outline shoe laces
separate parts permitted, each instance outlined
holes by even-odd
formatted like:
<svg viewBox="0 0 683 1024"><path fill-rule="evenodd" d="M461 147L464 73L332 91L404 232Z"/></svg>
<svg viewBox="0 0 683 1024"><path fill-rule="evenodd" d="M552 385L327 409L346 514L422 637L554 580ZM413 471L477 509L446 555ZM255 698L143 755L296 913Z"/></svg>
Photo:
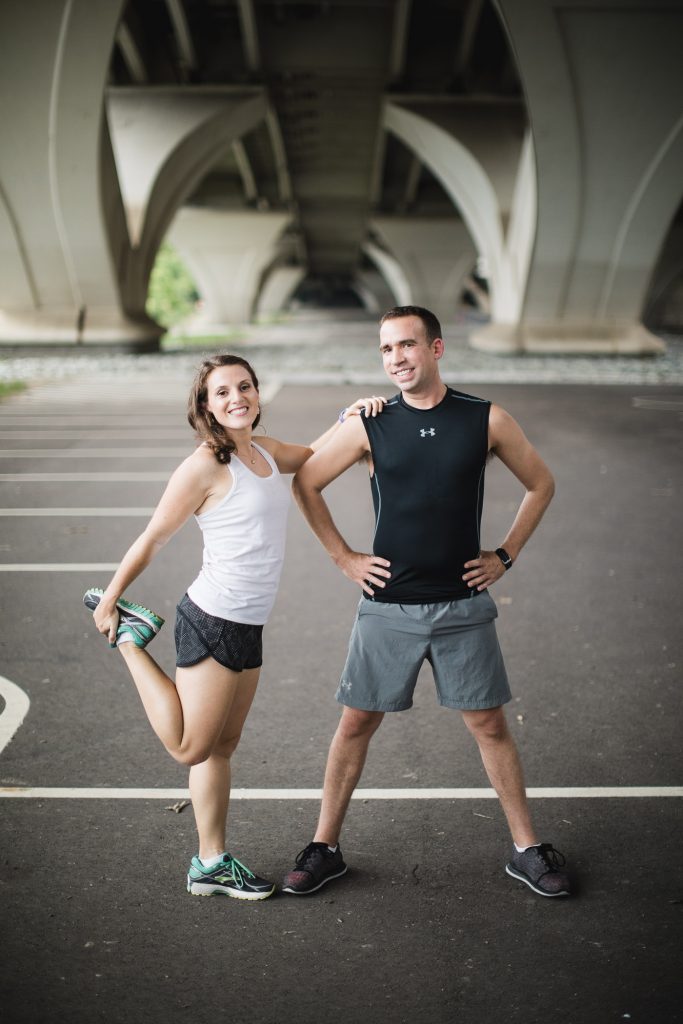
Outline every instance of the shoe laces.
<svg viewBox="0 0 683 1024"><path fill-rule="evenodd" d="M149 641L151 630L146 624L128 619L129 620L122 621L117 630L117 636L122 629L124 632L129 631L135 634L140 639L144 641Z"/></svg>
<svg viewBox="0 0 683 1024"><path fill-rule="evenodd" d="M551 844L541 844L538 850L540 856L551 870L557 870L562 868L566 863L566 859L562 853L554 848Z"/></svg>
<svg viewBox="0 0 683 1024"><path fill-rule="evenodd" d="M311 842L296 856L295 862L298 869L304 871L313 872L321 856L324 856L322 845Z"/></svg>
<svg viewBox="0 0 683 1024"><path fill-rule="evenodd" d="M224 865L232 875L235 882L240 887L244 885L245 878L255 878L255 875L244 865L231 855L227 855L228 863Z"/></svg>

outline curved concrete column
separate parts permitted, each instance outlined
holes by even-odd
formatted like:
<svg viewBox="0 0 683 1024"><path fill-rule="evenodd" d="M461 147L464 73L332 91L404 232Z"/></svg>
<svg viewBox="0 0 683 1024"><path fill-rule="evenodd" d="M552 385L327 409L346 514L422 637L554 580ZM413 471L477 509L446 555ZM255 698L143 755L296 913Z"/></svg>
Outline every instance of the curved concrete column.
<svg viewBox="0 0 683 1024"><path fill-rule="evenodd" d="M366 309L370 312L381 314L396 304L394 296L388 287L386 281L378 270L369 268L358 271L356 275L355 285Z"/></svg>
<svg viewBox="0 0 683 1024"><path fill-rule="evenodd" d="M234 324L247 322L251 319L263 272L275 258L277 240L291 219L289 213L265 213L217 210L197 207L185 207L178 211L167 237L180 254L194 278L202 299L201 311L182 326L183 332L195 334L220 334Z"/></svg>
<svg viewBox="0 0 683 1024"><path fill-rule="evenodd" d="M131 246L123 287L128 302L134 306L144 302L154 258L176 212L219 156L233 141L256 127L266 117L267 105L261 89L164 88L146 89L135 88L109 90L107 96L107 111Z"/></svg>
<svg viewBox="0 0 683 1024"><path fill-rule="evenodd" d="M267 317L283 311L307 272L302 266L276 265L267 271L258 296L256 313L257 317Z"/></svg>
<svg viewBox="0 0 683 1024"><path fill-rule="evenodd" d="M513 45L524 85L535 144L538 181L538 229L519 334L520 345L535 350L627 351L648 352L662 347L639 323L649 280L665 236L683 193L681 174L683 147L680 99L683 83L679 41L683 32L683 10L673 0L656 5L640 0L625 6L612 0L568 6L558 0L497 0Z"/></svg>
<svg viewBox="0 0 683 1024"><path fill-rule="evenodd" d="M634 318L639 317L643 309L652 269L670 224L672 211L683 193L683 114L662 142L636 184L623 213L612 247L599 301L599 313L609 319L619 319L630 314Z"/></svg>
<svg viewBox="0 0 683 1024"><path fill-rule="evenodd" d="M677 219L670 230L659 258L649 287L644 318L646 323L664 331L678 331L683 320L683 220Z"/></svg>
<svg viewBox="0 0 683 1024"><path fill-rule="evenodd" d="M380 306L376 296L371 289L366 286L360 276L356 275L350 283L351 291L356 295L365 311L377 315L380 311Z"/></svg>
<svg viewBox="0 0 683 1024"><path fill-rule="evenodd" d="M409 305L414 303L413 296L409 280L397 258L392 254L375 243L367 241L363 245L363 251L375 266L383 278L394 299L395 305Z"/></svg>
<svg viewBox="0 0 683 1024"><path fill-rule="evenodd" d="M404 217L375 217L370 225L400 264L407 279L415 302L432 310L446 322L453 320L465 277L471 273L477 254L468 231L463 222L456 219Z"/></svg>
<svg viewBox="0 0 683 1024"><path fill-rule="evenodd" d="M516 325L521 312L525 281L524 270L528 263L532 243L535 212L533 169L530 138L526 141L522 151L514 194L524 200L516 210L510 211L511 223L515 224L515 252L511 251L505 237L503 212L491 179L481 163L468 148L441 126L421 115L388 102L385 107L384 123L387 130L391 131L422 160L440 182L460 213L479 254L485 257L489 271L492 317L501 324Z"/></svg>
<svg viewBox="0 0 683 1024"><path fill-rule="evenodd" d="M33 0L28 4L11 3L0 6L0 116L6 140L0 151L0 259L4 268L0 281L0 342L138 342L155 344L161 329L141 312L132 316L121 300L117 268L110 245L102 187L108 150L103 138L103 91L122 0Z"/></svg>

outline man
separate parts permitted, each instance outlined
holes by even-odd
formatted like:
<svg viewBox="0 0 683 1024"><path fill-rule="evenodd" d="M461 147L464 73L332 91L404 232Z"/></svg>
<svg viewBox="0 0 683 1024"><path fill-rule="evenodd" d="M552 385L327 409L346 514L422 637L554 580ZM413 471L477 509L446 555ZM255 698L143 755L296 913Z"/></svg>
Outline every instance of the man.
<svg viewBox="0 0 683 1024"><path fill-rule="evenodd" d="M499 797L515 845L505 870L543 896L569 896L569 878L560 870L565 860L550 844L539 844L531 822L520 761L502 709L511 696L495 630L496 607L487 590L511 567L543 516L555 490L552 475L515 420L500 407L446 387L438 369L445 348L438 319L423 307L408 306L391 309L380 322L380 346L385 372L400 391L377 417L349 417L328 444L305 463L294 480L295 495L313 531L341 571L363 589L337 696L344 709L328 755L320 817L314 839L297 857L294 869L284 878L284 893L310 894L346 872L338 837L351 796L360 778L370 741L386 712L409 709L419 669L426 658L432 666L440 704L460 710L479 747L486 772ZM372 555L352 551L335 526L322 494L324 488L363 456L369 460L376 524ZM485 464L490 453L495 454L524 486L526 492L508 533L497 550L481 550L479 539Z"/></svg>

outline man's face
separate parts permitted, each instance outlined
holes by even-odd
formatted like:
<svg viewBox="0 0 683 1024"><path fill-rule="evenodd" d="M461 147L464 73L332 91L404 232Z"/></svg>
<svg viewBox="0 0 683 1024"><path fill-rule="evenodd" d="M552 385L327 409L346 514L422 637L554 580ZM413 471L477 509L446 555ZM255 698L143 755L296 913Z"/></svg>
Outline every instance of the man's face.
<svg viewBox="0 0 683 1024"><path fill-rule="evenodd" d="M425 326L419 317L409 316L385 321L380 330L380 352L382 356L384 368L391 381L405 394L415 394L429 389L439 379L438 361L443 353L443 341L439 337L430 344L427 339Z"/></svg>

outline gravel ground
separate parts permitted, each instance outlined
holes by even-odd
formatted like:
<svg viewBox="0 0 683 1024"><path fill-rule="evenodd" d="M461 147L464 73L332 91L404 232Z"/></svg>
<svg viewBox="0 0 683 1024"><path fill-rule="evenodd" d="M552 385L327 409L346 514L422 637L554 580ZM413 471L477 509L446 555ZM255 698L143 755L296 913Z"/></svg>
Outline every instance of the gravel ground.
<svg viewBox="0 0 683 1024"><path fill-rule="evenodd" d="M8 354L0 364L0 380L20 380L33 383L114 374L126 377L143 375L187 381L205 351L229 350L253 360L257 372L266 379L292 384L332 384L385 382L377 350L376 320L350 321L340 317L313 317L309 315L282 324L244 326L225 345L214 339L185 348L144 355L89 351L80 354ZM447 344L442 369L445 378L457 382L683 385L683 337L666 336L667 352L654 356L590 356L494 355L470 349L466 340L472 326L460 323L445 328Z"/></svg>

